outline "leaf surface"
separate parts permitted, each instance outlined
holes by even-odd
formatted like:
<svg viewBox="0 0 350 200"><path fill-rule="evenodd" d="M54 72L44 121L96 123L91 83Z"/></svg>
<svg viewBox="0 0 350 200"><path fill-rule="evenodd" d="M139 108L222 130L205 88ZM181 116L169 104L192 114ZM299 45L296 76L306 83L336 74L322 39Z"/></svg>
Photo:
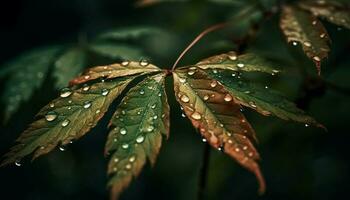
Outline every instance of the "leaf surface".
<svg viewBox="0 0 350 200"><path fill-rule="evenodd" d="M17 110L20 105L23 101L27 101L32 95L34 91L40 87L46 77L50 66L53 65L54 60L61 49L62 48L54 46L52 47L47 47L34 50L23 54L14 60L7 64L6 71L8 77L5 84L4 90L2 93L2 100L6 106L4 110L5 120L8 120Z"/></svg>
<svg viewBox="0 0 350 200"><path fill-rule="evenodd" d="M272 74L278 73L279 71L273 64L258 56L253 54L248 54L238 55L234 52L232 51L230 52L210 57L203 60L196 64L197 67L204 69L227 69L235 71L250 71L264 72Z"/></svg>
<svg viewBox="0 0 350 200"><path fill-rule="evenodd" d="M235 102L241 105L248 107L255 110L264 115L273 115L285 120L291 120L303 123L310 125L314 125L323 128L323 126L317 122L311 117L305 114L305 112L298 108L296 106L294 103L289 101L278 92L271 89L266 86L257 85L246 80L242 80L234 76L233 78L230 71L219 70L214 72L210 71L207 72L211 78L218 80L225 88L230 94Z"/></svg>
<svg viewBox="0 0 350 200"><path fill-rule="evenodd" d="M87 60L86 54L84 50L80 48L71 48L61 55L55 63L54 68L53 75L56 79L56 88L60 89L67 86L67 83L76 76L83 70L86 65L86 58Z"/></svg>
<svg viewBox="0 0 350 200"><path fill-rule="evenodd" d="M344 5L339 2L333 1L314 1L308 0L310 1L300 1L299 4L300 7L311 12L313 15L324 18L328 21L334 24L350 29L350 8Z"/></svg>
<svg viewBox="0 0 350 200"><path fill-rule="evenodd" d="M161 69L149 63L145 60L143 60L139 62L131 61L124 61L121 63L114 64L103 66L99 66L92 68L91 68L84 73L80 76L74 79L69 83L72 85L81 84L89 81L94 80L101 78L108 79L125 76L139 74L144 74L161 71Z"/></svg>
<svg viewBox="0 0 350 200"><path fill-rule="evenodd" d="M107 110L112 101L117 97L134 77L129 77L125 78L121 78L110 81L100 82L82 86L72 90L68 88L63 89L59 97L46 106L38 113L36 121L31 124L17 140L17 144L5 155L5 160L1 163L4 165L16 162L29 154L34 153L33 158L34 159L41 155L48 153L58 145L64 145L68 144L73 140L78 139L94 127Z"/></svg>
<svg viewBox="0 0 350 200"><path fill-rule="evenodd" d="M320 64L321 60L327 57L330 50L328 45L329 41L328 33L320 21L314 16L305 11L293 6L284 6L282 10L281 18L280 22L280 26L288 42L292 42L294 46L299 42L307 56L313 60L316 64L318 72L320 73Z"/></svg>
<svg viewBox="0 0 350 200"><path fill-rule="evenodd" d="M265 189L265 185L264 180L257 162L260 157L252 142L256 140L254 131L242 113L240 112L241 106L233 101L233 97L229 93L221 84L207 75L207 73L199 68L192 67L188 69L179 69L174 72L174 88L176 97L186 115L191 121L194 127L196 127L209 144L215 148L221 149L244 167L255 174L260 184L259 192L263 193Z"/></svg>
<svg viewBox="0 0 350 200"><path fill-rule="evenodd" d="M162 30L158 28L146 26L136 26L132 27L133 26L126 28L120 28L108 31L103 33L98 36L97 35L97 39L104 39L123 40L134 40L148 36L154 35L156 34L163 33L163 30Z"/></svg>
<svg viewBox="0 0 350 200"><path fill-rule="evenodd" d="M109 134L106 146L106 154L112 153L108 167L108 173L110 176L109 187L111 187L112 199L117 198L122 190L129 185L133 177L136 177L140 172L148 157L152 165L154 164L162 143L162 136L168 137L169 131L169 107L164 87L164 82L165 74L158 74L149 77L128 92L121 103L110 122L111 130Z"/></svg>

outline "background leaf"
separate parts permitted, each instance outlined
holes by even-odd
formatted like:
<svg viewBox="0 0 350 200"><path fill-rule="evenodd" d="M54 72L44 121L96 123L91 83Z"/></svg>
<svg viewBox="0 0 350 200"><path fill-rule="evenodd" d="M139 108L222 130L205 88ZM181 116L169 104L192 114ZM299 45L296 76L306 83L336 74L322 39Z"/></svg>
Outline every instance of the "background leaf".
<svg viewBox="0 0 350 200"><path fill-rule="evenodd" d="M23 54L19 57L7 64L6 70L8 69L7 79L5 85L4 91L2 93L2 100L6 106L4 110L5 120L8 120L17 110L20 105L23 101L27 101L32 95L34 91L40 87L46 77L50 66L54 64L54 60L61 48L53 46L55 47L45 47L34 50Z"/></svg>
<svg viewBox="0 0 350 200"><path fill-rule="evenodd" d="M56 83L55 85L57 89L60 89L67 86L68 82L76 76L86 67L87 61L87 56L84 50L80 48L74 47L70 49L69 49L60 56L55 63L54 72L53 70L53 75L56 79Z"/></svg>
<svg viewBox="0 0 350 200"><path fill-rule="evenodd" d="M164 87L164 82L165 74L159 74L154 76L149 77L130 90L126 95L114 115L110 122L111 129L106 146L106 153L112 153L108 167L108 173L111 177L108 185L111 187L112 199L116 199L122 190L130 184L132 177L136 177L140 172L146 161L147 156L153 166L160 149L162 141L162 135L168 137L169 133L169 107Z"/></svg>
<svg viewBox="0 0 350 200"><path fill-rule="evenodd" d="M108 43L94 43L89 45L90 50L91 50L98 54L114 59L119 58L119 59L130 60L139 60L140 58L144 58L146 57L144 52L138 47L129 45L114 44L110 42Z"/></svg>
<svg viewBox="0 0 350 200"><path fill-rule="evenodd" d="M284 6L282 9L281 19L280 22L280 26L288 42L292 42L296 46L298 41L302 46L304 51L308 57L312 59L316 64L318 72L320 73L320 64L321 60L327 57L330 50L328 45L329 41L328 33L320 21L314 16L310 14L305 11L293 6Z"/></svg>

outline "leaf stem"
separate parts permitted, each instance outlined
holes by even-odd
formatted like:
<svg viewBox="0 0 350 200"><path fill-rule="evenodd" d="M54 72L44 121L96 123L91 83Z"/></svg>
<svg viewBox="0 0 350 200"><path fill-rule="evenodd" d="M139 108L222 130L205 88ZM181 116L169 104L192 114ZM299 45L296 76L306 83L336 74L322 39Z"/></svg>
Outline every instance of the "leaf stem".
<svg viewBox="0 0 350 200"><path fill-rule="evenodd" d="M202 163L199 176L198 184L198 188L197 199L199 200L203 200L205 196L205 189L207 185L207 180L209 164L210 156L210 147L208 143L205 143L204 150L203 149Z"/></svg>
<svg viewBox="0 0 350 200"><path fill-rule="evenodd" d="M173 71L179 62L186 53L202 38L209 33L219 29L225 28L226 27L228 23L226 22L222 23L216 24L212 26L211 26L200 33L186 48L179 56L172 67L171 71Z"/></svg>

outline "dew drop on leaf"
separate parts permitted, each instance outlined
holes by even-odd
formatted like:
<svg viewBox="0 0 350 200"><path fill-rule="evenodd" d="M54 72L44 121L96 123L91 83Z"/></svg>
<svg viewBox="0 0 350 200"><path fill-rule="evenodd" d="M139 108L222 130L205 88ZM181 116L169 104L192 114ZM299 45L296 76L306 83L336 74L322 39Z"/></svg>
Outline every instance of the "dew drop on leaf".
<svg viewBox="0 0 350 200"><path fill-rule="evenodd" d="M60 97L64 98L69 97L72 93L72 91L68 88L63 88L60 93Z"/></svg>
<svg viewBox="0 0 350 200"><path fill-rule="evenodd" d="M90 108L92 103L90 102L92 101L86 101L86 103L85 101L83 106L85 109Z"/></svg>
<svg viewBox="0 0 350 200"><path fill-rule="evenodd" d="M126 135L127 134L127 130L125 128L121 128L119 132L120 132L121 135Z"/></svg>
<svg viewBox="0 0 350 200"><path fill-rule="evenodd" d="M192 118L196 120L200 120L202 118L200 114L201 113L195 112L191 115Z"/></svg>
<svg viewBox="0 0 350 200"><path fill-rule="evenodd" d="M20 160L16 160L18 161L15 161L15 165L18 167L20 167L22 165Z"/></svg>
<svg viewBox="0 0 350 200"><path fill-rule="evenodd" d="M46 121L49 121L50 122L56 119L57 117L57 113L53 111L49 111L45 116Z"/></svg>
<svg viewBox="0 0 350 200"><path fill-rule="evenodd" d="M184 94L184 95L181 96L180 99L182 102L187 103L190 101L189 97L188 96Z"/></svg>
<svg viewBox="0 0 350 200"><path fill-rule="evenodd" d="M103 89L101 94L104 96L108 95L109 91L108 89Z"/></svg>
<svg viewBox="0 0 350 200"><path fill-rule="evenodd" d="M59 150L61 151L65 151L65 147L63 146L59 146Z"/></svg>
<svg viewBox="0 0 350 200"><path fill-rule="evenodd" d="M118 158L114 158L114 162L116 163L120 161L119 160Z"/></svg>
<svg viewBox="0 0 350 200"><path fill-rule="evenodd" d="M132 156L129 158L129 162L133 162L137 159L136 158L135 156Z"/></svg>
<svg viewBox="0 0 350 200"><path fill-rule="evenodd" d="M66 127L70 122L70 120L66 119L61 123L62 128L63 127Z"/></svg>
<svg viewBox="0 0 350 200"><path fill-rule="evenodd" d="M186 116L183 112L181 115L184 119Z"/></svg>
<svg viewBox="0 0 350 200"><path fill-rule="evenodd" d="M228 58L233 61L237 60L237 56L236 52L232 51L228 53Z"/></svg>
<svg viewBox="0 0 350 200"><path fill-rule="evenodd" d="M297 46L299 44L295 41L292 42L293 46Z"/></svg>
<svg viewBox="0 0 350 200"><path fill-rule="evenodd" d="M86 84L84 84L82 90L84 91L88 91L90 88L90 86Z"/></svg>
<svg viewBox="0 0 350 200"><path fill-rule="evenodd" d="M316 56L314 56L313 59L314 60L317 62L320 62L321 61L320 57Z"/></svg>
<svg viewBox="0 0 350 200"><path fill-rule="evenodd" d="M243 146L243 150L247 150L249 148L247 146Z"/></svg>
<svg viewBox="0 0 350 200"><path fill-rule="evenodd" d="M123 150L124 149L128 149L129 148L129 144L125 143L123 144L122 145Z"/></svg>
<svg viewBox="0 0 350 200"><path fill-rule="evenodd" d="M146 93L145 92L142 88L139 93L142 95Z"/></svg>
<svg viewBox="0 0 350 200"><path fill-rule="evenodd" d="M130 62L126 60L122 62L121 65L124 66L128 66Z"/></svg>
<svg viewBox="0 0 350 200"><path fill-rule="evenodd" d="M209 95L204 95L203 98L203 100L207 101L209 99Z"/></svg>
<svg viewBox="0 0 350 200"><path fill-rule="evenodd" d="M86 80L90 78L90 76L89 75L85 75L84 78L85 80L86 78Z"/></svg>
<svg viewBox="0 0 350 200"><path fill-rule="evenodd" d="M54 103L51 103L49 106L52 108L56 107L55 106Z"/></svg>
<svg viewBox="0 0 350 200"><path fill-rule="evenodd" d="M230 94L226 94L224 98L225 101L228 102L232 101L232 96Z"/></svg>
<svg viewBox="0 0 350 200"><path fill-rule="evenodd" d="M305 124L305 127L309 127L309 124Z"/></svg>
<svg viewBox="0 0 350 200"><path fill-rule="evenodd" d="M320 38L324 38L326 35L326 33L322 33L321 35L320 33Z"/></svg>
<svg viewBox="0 0 350 200"><path fill-rule="evenodd" d="M144 59L143 58L140 62L140 65L145 67L146 66L150 63L146 60Z"/></svg>
<svg viewBox="0 0 350 200"><path fill-rule="evenodd" d="M303 44L307 47L311 47L311 43L309 42L304 42Z"/></svg>
<svg viewBox="0 0 350 200"><path fill-rule="evenodd" d="M152 109L156 108L156 104L154 104L152 105L151 106Z"/></svg>
<svg viewBox="0 0 350 200"><path fill-rule="evenodd" d="M124 167L128 170L130 170L132 166L130 165L132 164L128 164Z"/></svg>
<svg viewBox="0 0 350 200"><path fill-rule="evenodd" d="M243 63L239 63L238 62L237 67L242 68L245 66Z"/></svg>
<svg viewBox="0 0 350 200"><path fill-rule="evenodd" d="M190 75L194 75L195 73L195 71L194 70L190 70L190 72L189 70L187 74Z"/></svg>
<svg viewBox="0 0 350 200"><path fill-rule="evenodd" d="M208 141L204 138L202 138L202 142L206 142Z"/></svg>
<svg viewBox="0 0 350 200"><path fill-rule="evenodd" d="M137 144L138 143L142 143L144 140L145 139L143 135L139 135L136 139Z"/></svg>
<svg viewBox="0 0 350 200"><path fill-rule="evenodd" d="M179 80L181 83L185 83L186 81L186 79L184 78L179 78Z"/></svg>
<svg viewBox="0 0 350 200"><path fill-rule="evenodd" d="M216 82L215 80L211 82L210 85L212 88L216 87L217 85L217 80Z"/></svg>
<svg viewBox="0 0 350 200"><path fill-rule="evenodd" d="M146 130L148 131L146 132L152 132L154 130L154 126L150 125L151 126L148 126Z"/></svg>

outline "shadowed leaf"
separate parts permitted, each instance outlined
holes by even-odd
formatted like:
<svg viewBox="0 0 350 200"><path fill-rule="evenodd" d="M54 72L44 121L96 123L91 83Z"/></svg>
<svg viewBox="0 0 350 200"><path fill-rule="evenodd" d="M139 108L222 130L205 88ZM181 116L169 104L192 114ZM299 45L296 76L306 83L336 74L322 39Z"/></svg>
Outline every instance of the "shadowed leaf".
<svg viewBox="0 0 350 200"><path fill-rule="evenodd" d="M97 39L103 39L122 40L134 40L146 37L147 36L155 35L158 34L163 33L163 30L159 29L159 28L144 26L134 26L136 27L121 28L108 31L101 34L97 36Z"/></svg>
<svg viewBox="0 0 350 200"><path fill-rule="evenodd" d="M108 167L108 173L110 176L109 187L111 187L112 199L116 199L122 191L128 186L132 179L139 174L146 161L147 156L153 166L162 144L162 135L168 137L169 131L169 107L164 87L164 82L165 74L159 74L154 76L149 77L128 92L121 103L110 122L111 130L109 134L106 146L106 154L112 153Z"/></svg>
<svg viewBox="0 0 350 200"><path fill-rule="evenodd" d="M349 7L339 2L333 1L314 1L308 0L310 1L300 1L299 4L300 7L311 12L313 15L324 18L325 19L330 22L343 27L350 29L350 11Z"/></svg>
<svg viewBox="0 0 350 200"><path fill-rule="evenodd" d="M255 110L264 115L273 115L285 120L291 120L299 122L324 128L324 127L317 122L311 117L306 115L305 112L297 108L294 103L290 102L279 93L270 89L266 86L264 87L251 83L247 80L242 80L237 78L237 76L232 77L232 73L229 71L224 71L220 70L215 72L208 71L208 75L212 78L218 80L229 92L235 102L242 105L249 107Z"/></svg>
<svg viewBox="0 0 350 200"><path fill-rule="evenodd" d="M53 75L56 79L56 88L60 89L61 88L66 87L68 82L76 76L83 70L86 65L86 54L83 49L79 48L71 48L58 58L58 59L55 63L54 72L53 70Z"/></svg>
<svg viewBox="0 0 350 200"><path fill-rule="evenodd" d="M34 159L41 155L48 153L58 145L64 145L69 144L72 140L77 139L87 133L90 129L94 127L107 110L112 101L117 97L134 77L129 77L127 78L121 78L106 82L92 83L85 85L81 87L72 89L66 88L61 91L60 97L54 100L40 111L37 116L37 120L31 124L17 140L17 144L5 155L5 159L2 163L3 166L20 160L27 155L34 153L33 158Z"/></svg>
<svg viewBox="0 0 350 200"><path fill-rule="evenodd" d="M264 72L272 74L278 73L279 71L273 64L269 62L264 59L253 54L248 54L238 55L234 52L232 51L230 52L210 57L203 60L196 64L197 67L204 69L227 69L235 71L253 71Z"/></svg>
<svg viewBox="0 0 350 200"><path fill-rule="evenodd" d="M69 84L74 85L84 83L88 81L97 79L102 78L108 79L113 78L131 75L140 74L145 74L153 72L161 71L162 70L153 65L148 63L148 61L144 60L143 60L139 62L131 61L125 61L121 63L114 64L103 66L99 66L92 68L91 68L84 73L80 76L74 79Z"/></svg>
<svg viewBox="0 0 350 200"><path fill-rule="evenodd" d="M174 89L177 100L181 105L186 115L191 121L194 127L198 129L203 137L207 140L210 145L217 149L221 149L233 158L240 164L255 174L260 184L259 192L263 193L265 189L265 184L257 162L259 155L251 141L255 139L255 132L247 121L243 114L240 112L241 106L233 101L233 97L229 93L219 82L211 78L202 70L195 67L187 68L174 71Z"/></svg>
<svg viewBox="0 0 350 200"><path fill-rule="evenodd" d="M127 60L137 60L143 57L145 57L145 55L141 49L137 47L129 45L125 45L115 44L108 42L110 43L96 43L89 45L90 50L91 50L98 54L114 59L119 58Z"/></svg>
<svg viewBox="0 0 350 200"><path fill-rule="evenodd" d="M302 46L304 51L308 57L312 59L315 63L319 74L320 72L320 64L321 60L327 57L330 50L328 45L329 41L328 34L321 22L314 16L305 11L300 9L296 7L288 6L284 6L281 15L280 26L288 42L292 42L295 46L298 41Z"/></svg>
<svg viewBox="0 0 350 200"><path fill-rule="evenodd" d="M47 75L49 68L54 62L54 60L58 53L62 49L59 47L45 47L28 52L23 54L14 60L7 64L6 69L7 73L3 72L8 76L5 84L4 91L2 91L2 100L6 106L4 110L5 120L8 120L17 110L20 105L23 101L27 101L32 95L34 91L40 87Z"/></svg>

